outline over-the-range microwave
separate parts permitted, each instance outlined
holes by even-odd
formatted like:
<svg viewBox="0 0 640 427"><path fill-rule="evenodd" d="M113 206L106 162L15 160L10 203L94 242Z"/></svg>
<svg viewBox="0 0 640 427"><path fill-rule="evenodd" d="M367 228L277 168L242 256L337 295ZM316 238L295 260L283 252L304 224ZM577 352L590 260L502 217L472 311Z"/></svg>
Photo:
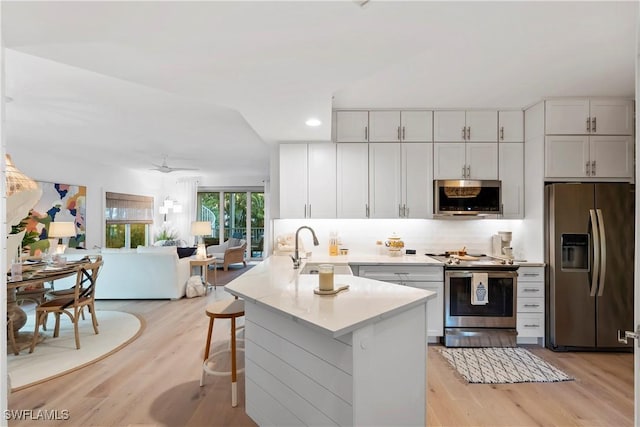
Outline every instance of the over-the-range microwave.
<svg viewBox="0 0 640 427"><path fill-rule="evenodd" d="M501 181L497 180L434 180L434 214L437 216L448 216L465 215L467 216L502 215Z"/></svg>

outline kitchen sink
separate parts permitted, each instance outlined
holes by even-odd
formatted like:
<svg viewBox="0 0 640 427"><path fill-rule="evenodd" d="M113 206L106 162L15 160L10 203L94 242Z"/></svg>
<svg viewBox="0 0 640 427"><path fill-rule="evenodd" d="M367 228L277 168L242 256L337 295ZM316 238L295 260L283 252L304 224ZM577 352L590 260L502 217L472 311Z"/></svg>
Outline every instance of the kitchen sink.
<svg viewBox="0 0 640 427"><path fill-rule="evenodd" d="M320 263L309 263L308 261L300 271L300 274L318 274L320 264L328 264L333 265L334 269L334 274L353 275L352 271L348 264L342 264Z"/></svg>

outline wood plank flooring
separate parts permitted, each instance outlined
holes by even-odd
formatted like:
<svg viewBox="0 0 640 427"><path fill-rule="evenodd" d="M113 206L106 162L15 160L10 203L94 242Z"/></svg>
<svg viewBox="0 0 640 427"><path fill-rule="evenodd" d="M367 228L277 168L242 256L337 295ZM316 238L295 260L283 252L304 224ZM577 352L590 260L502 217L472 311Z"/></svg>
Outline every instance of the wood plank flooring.
<svg viewBox="0 0 640 427"><path fill-rule="evenodd" d="M215 299L232 298L221 288L206 297L173 301L98 301L98 309L122 310L138 314L146 320L146 328L140 338L112 356L76 372L9 395L9 410L69 410L70 419L55 421L9 421L9 426L251 426L255 425L244 411L244 376L239 374L239 407L230 407L230 378L207 376L204 387L199 387L202 355L207 327L207 319L204 313L205 304ZM554 353L538 347L527 348L577 379L571 382L498 385L466 384L437 352L437 346L429 346L427 407L429 426L633 426L633 356L628 354L584 353ZM228 335L229 322L220 320L214 326L214 344L221 345Z"/></svg>

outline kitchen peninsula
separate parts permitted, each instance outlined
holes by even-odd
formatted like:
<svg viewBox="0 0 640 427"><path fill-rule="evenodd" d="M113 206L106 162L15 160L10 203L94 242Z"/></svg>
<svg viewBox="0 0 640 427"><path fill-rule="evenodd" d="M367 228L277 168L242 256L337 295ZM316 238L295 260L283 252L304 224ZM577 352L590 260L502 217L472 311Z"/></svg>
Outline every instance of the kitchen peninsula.
<svg viewBox="0 0 640 427"><path fill-rule="evenodd" d="M335 275L335 286L349 285L349 289L332 296L317 296L312 290L318 286L318 277L294 270L289 256L272 256L226 286L227 291L245 300L245 317L246 409L249 416L260 425L426 425L426 369L427 353L426 338L427 300L436 296L433 292L350 275Z"/></svg>

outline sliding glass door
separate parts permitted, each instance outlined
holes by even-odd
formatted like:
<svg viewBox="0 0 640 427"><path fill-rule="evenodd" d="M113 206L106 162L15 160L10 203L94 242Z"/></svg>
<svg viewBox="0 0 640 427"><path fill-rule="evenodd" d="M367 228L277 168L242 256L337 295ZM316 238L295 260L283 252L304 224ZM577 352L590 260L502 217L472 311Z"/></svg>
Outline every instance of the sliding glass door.
<svg viewBox="0 0 640 427"><path fill-rule="evenodd" d="M264 194L262 190L253 189L231 190L225 191L198 191L198 220L212 222L212 229L211 244L217 244L225 241L232 237L247 240L247 250L246 257L260 260L263 256L264 238Z"/></svg>

